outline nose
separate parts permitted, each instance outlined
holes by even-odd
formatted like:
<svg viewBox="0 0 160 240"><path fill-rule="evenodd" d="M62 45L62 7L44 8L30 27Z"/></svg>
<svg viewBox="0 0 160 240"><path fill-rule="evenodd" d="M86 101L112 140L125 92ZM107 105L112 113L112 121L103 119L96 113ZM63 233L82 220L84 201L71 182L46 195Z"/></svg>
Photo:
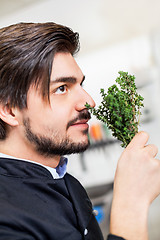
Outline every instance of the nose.
<svg viewBox="0 0 160 240"><path fill-rule="evenodd" d="M82 88L81 87L81 92L77 93L78 98L76 104L76 110L79 111L80 111L86 108L85 105L87 102L91 107L95 107L96 104L95 103L92 97Z"/></svg>

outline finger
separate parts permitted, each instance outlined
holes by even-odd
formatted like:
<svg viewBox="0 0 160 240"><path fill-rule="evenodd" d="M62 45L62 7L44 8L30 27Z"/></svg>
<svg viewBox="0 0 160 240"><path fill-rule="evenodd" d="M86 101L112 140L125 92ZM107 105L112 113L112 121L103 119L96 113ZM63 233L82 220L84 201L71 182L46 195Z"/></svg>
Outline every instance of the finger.
<svg viewBox="0 0 160 240"><path fill-rule="evenodd" d="M145 146L149 138L149 136L147 132L142 131L138 133L137 133L129 144L127 148L141 148Z"/></svg>
<svg viewBox="0 0 160 240"><path fill-rule="evenodd" d="M158 147L157 146L153 144L148 144L150 145L145 146L144 150L148 152L148 153L151 157L155 157L157 155L158 151Z"/></svg>

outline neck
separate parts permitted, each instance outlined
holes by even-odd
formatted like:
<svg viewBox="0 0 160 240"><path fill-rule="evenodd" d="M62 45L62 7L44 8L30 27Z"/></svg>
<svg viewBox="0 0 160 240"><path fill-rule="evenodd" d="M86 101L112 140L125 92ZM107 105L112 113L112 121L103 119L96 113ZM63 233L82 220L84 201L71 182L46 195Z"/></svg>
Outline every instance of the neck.
<svg viewBox="0 0 160 240"><path fill-rule="evenodd" d="M36 162L41 164L45 166L48 166L54 168L59 164L60 158L62 156L56 155L50 156L46 156L42 155L39 153L32 147L28 144L24 144L23 141L19 141L19 139L13 139L10 137L3 141L0 141L0 152L14 157L28 160Z"/></svg>

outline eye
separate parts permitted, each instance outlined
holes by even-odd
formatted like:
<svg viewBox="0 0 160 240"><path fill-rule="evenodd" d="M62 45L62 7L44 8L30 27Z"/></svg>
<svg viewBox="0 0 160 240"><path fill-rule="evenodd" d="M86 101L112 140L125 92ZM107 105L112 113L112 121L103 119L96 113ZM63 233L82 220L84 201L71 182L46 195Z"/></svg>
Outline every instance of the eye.
<svg viewBox="0 0 160 240"><path fill-rule="evenodd" d="M67 92L67 86L65 85L63 85L59 87L55 90L55 94L63 94Z"/></svg>

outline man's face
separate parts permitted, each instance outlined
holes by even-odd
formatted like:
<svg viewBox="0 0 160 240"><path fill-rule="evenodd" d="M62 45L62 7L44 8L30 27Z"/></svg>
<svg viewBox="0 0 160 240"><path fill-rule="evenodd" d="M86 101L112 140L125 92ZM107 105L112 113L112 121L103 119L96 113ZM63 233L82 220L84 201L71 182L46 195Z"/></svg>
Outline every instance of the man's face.
<svg viewBox="0 0 160 240"><path fill-rule="evenodd" d="M67 53L57 53L54 58L51 75L50 92L50 104L45 102L40 95L40 93L34 87L29 90L27 102L28 108L23 113L23 124L22 126L25 131L25 141L35 148L37 152L46 156L70 154L84 151L88 147L89 143L87 134L88 132L88 126L87 122L90 118L90 115L84 106L87 101L92 106L96 105L93 100L85 91L82 86L84 80L84 76L71 54Z"/></svg>

